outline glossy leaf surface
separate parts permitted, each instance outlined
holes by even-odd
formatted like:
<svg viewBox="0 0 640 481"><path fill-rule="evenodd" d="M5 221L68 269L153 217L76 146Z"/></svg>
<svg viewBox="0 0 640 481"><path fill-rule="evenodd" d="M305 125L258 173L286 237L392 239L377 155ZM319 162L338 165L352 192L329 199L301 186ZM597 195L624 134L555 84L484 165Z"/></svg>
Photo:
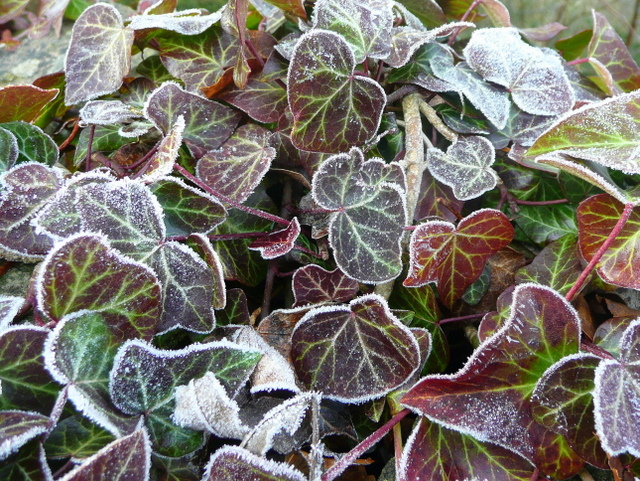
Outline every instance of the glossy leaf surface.
<svg viewBox="0 0 640 481"><path fill-rule="evenodd" d="M44 89L31 85L10 85L5 87L0 88L0 123L16 121L30 122L35 121L40 113L48 103L57 97L59 89Z"/></svg>

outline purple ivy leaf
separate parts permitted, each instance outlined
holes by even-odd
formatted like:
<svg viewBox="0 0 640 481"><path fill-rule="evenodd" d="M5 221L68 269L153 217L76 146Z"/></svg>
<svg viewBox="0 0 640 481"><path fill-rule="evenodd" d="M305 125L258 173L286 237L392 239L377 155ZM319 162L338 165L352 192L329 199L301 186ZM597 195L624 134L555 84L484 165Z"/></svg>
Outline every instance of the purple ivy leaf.
<svg viewBox="0 0 640 481"><path fill-rule="evenodd" d="M0 333L0 380L2 388L2 397L0 403L3 409L26 409L49 413L53 407L59 387L52 380L51 376L44 366L42 355L43 349L49 330L33 326L13 326Z"/></svg>
<svg viewBox="0 0 640 481"><path fill-rule="evenodd" d="M259 251L264 259L274 259L283 256L292 250L301 231L299 222L295 216L286 228L272 232L263 237L254 240L249 246L249 250Z"/></svg>
<svg viewBox="0 0 640 481"><path fill-rule="evenodd" d="M381 59L387 58L391 52L391 32L394 18L392 10L393 3L388 0L365 0L361 1L349 0L319 0L314 7L314 15L312 21L312 27L338 33L347 43L351 49L357 64L362 63L366 58Z"/></svg>
<svg viewBox="0 0 640 481"><path fill-rule="evenodd" d="M624 316L626 317L615 317L606 321L599 325L595 332L593 339L594 343L608 352L616 358L620 358L620 341L624 333L629 326L636 318Z"/></svg>
<svg viewBox="0 0 640 481"><path fill-rule="evenodd" d="M6 330L17 314L24 303L25 299L21 297L0 295L0 333Z"/></svg>
<svg viewBox="0 0 640 481"><path fill-rule="evenodd" d="M212 293L213 297L212 304L213 309L224 309L226 305L226 290L223 271L223 266L219 256L214 249L209 238L202 234L192 234L187 238L187 243L192 249L196 251L209 267L213 275L213 282Z"/></svg>
<svg viewBox="0 0 640 481"><path fill-rule="evenodd" d="M125 336L116 324L107 319L103 314L89 311L80 311L64 317L49 336L43 350L45 366L57 382L63 385L68 385L68 396L79 412L117 436L122 436L133 431L138 423L138 418L123 415L114 405L109 394L108 383L114 357Z"/></svg>
<svg viewBox="0 0 640 481"><path fill-rule="evenodd" d="M360 403L381 397L401 385L417 371L420 361L419 347L413 335L390 311L385 300L378 295L370 294L355 299L346 306L342 305L322 307L310 310L296 325L292 335L291 357L298 377L308 389L322 392L324 397L346 403Z"/></svg>
<svg viewBox="0 0 640 481"><path fill-rule="evenodd" d="M215 326L215 321L213 309L214 276L211 268L190 248L177 242L170 241L163 244L153 252L147 262L157 275L162 287L162 306L160 318L157 328L160 333L179 328L202 334L210 333Z"/></svg>
<svg viewBox="0 0 640 481"><path fill-rule="evenodd" d="M13 411L0 411L0 460L4 460L11 454L16 451L23 445L35 437L47 431L51 422L50 418L34 412L11 410Z"/></svg>
<svg viewBox="0 0 640 481"><path fill-rule="evenodd" d="M151 446L147 432L143 427L126 436L115 440L86 460L80 465L60 479L60 481L117 481L148 480L151 466Z"/></svg>
<svg viewBox="0 0 640 481"><path fill-rule="evenodd" d="M306 477L299 471L289 464L274 461L257 456L242 448L229 446L224 446L216 451L211 457L205 468L202 481L238 481L242 480L261 481L307 481Z"/></svg>
<svg viewBox="0 0 640 481"><path fill-rule="evenodd" d="M222 11L220 10L208 15L202 15L201 9L188 9L190 10L177 11L161 14L146 14L133 16L128 26L131 30L139 30L153 28L159 28L176 32L185 35L196 35L202 33L222 18Z"/></svg>
<svg viewBox="0 0 640 481"><path fill-rule="evenodd" d="M331 217L329 238L338 266L349 276L363 283L382 283L398 276L402 268L400 244L406 219L403 172L397 163L387 164L380 159L365 160L361 150L353 147L348 154L338 154L327 159L314 174L312 192L315 202L325 209L336 211Z"/></svg>
<svg viewBox="0 0 640 481"><path fill-rule="evenodd" d="M255 124L247 124L238 128L228 140L218 148L209 150L198 162L196 169L197 176L205 183L221 194L239 203L243 202L248 198L270 168L272 162L276 156L276 151L271 144L272 134L266 129Z"/></svg>
<svg viewBox="0 0 640 481"><path fill-rule="evenodd" d="M498 84L510 90L514 103L524 111L536 115L557 115L569 111L573 106L575 100L570 83L559 58L552 54L528 45L523 41L515 28L492 28L474 31L463 52L469 65L486 80Z"/></svg>
<svg viewBox="0 0 640 481"><path fill-rule="evenodd" d="M330 31L312 30L302 36L295 48L289 68L288 79L288 100L294 119L292 138L294 145L303 150L332 153L343 152L354 146L360 146L372 139L379 127L387 95L378 83L367 77L354 75L356 61L349 45L340 35Z"/></svg>
<svg viewBox="0 0 640 481"><path fill-rule="evenodd" d="M38 233L30 222L39 211L47 204L60 188L62 183L62 176L59 170L35 163L23 163L0 175L0 253L5 259L27 262L40 261L53 245L53 241L49 235Z"/></svg>
<svg viewBox="0 0 640 481"><path fill-rule="evenodd" d="M595 389L593 394L596 432L603 448L609 456L616 456L622 453L627 452L636 457L640 456L640 408L640 350L638 340L640 336L640 320L636 320L630 324L620 339L620 356L618 360L603 360L595 370Z"/></svg>
<svg viewBox="0 0 640 481"><path fill-rule="evenodd" d="M345 276L341 269L336 269L330 272L317 265L311 264L300 268L293 274L292 283L292 287L295 301L292 307L297 307L309 304L317 304L325 302L343 302L351 300L358 292L359 287L357 281Z"/></svg>
<svg viewBox="0 0 640 481"><path fill-rule="evenodd" d="M159 143L156 151L144 167L144 174L139 177L140 180L147 183L154 182L165 176L169 175L172 171L179 154L179 150L182 144L183 136L185 125L184 117L180 114L172 127Z"/></svg>
<svg viewBox="0 0 640 481"><path fill-rule="evenodd" d="M207 372L212 372L221 383L231 397L245 384L259 359L260 353L239 346L228 341L212 342L205 344L193 344L181 350L160 350L143 341L133 340L125 343L119 350L114 360L114 366L110 374L109 391L115 405L123 412L130 414L144 414L159 408L173 399L175 387L185 385L192 379L203 376Z"/></svg>
<svg viewBox="0 0 640 481"><path fill-rule="evenodd" d="M94 100L86 103L80 110L79 114L83 123L89 125L108 125L122 123L127 123L137 118L141 118L143 114L130 106L119 100Z"/></svg>
<svg viewBox="0 0 640 481"><path fill-rule="evenodd" d="M236 325L250 325L250 316L247 298L244 290L238 288L226 289L226 295L224 307L216 313L217 321L217 326Z"/></svg>
<svg viewBox="0 0 640 481"><path fill-rule="evenodd" d="M403 479L411 480L448 481L459 481L463 479L485 479L495 481L528 481L532 478L533 467L525 459L506 449L491 443L481 442L470 436L446 428L425 418L421 418L409 438L403 451L400 463Z"/></svg>
<svg viewBox="0 0 640 481"><path fill-rule="evenodd" d="M188 92L184 90L175 82L165 82L148 96L143 115L150 120L166 135L174 127L179 116L183 116L185 121L185 129L183 135L183 140L190 150L194 157L199 158L207 152L219 148L232 134L241 118L241 113L218 103Z"/></svg>
<svg viewBox="0 0 640 481"><path fill-rule="evenodd" d="M57 321L67 314L83 310L101 311L114 325L118 326L124 336L139 336L149 340L155 333L160 311L161 287L155 274L147 266L126 257L111 248L107 240L102 236L87 234L77 234L56 245L44 260L36 281L36 294L40 311L49 319Z"/></svg>
<svg viewBox="0 0 640 481"><path fill-rule="evenodd" d="M531 410L531 394L544 371L562 358L578 351L580 336L580 319L574 308L561 296L549 288L533 284L522 284L515 288L510 317L497 332L478 347L461 370L451 375L430 375L424 378L403 397L402 404L441 425L477 439L497 444L519 454L530 461L544 473L564 479L578 471L583 463L562 437L548 430L534 420ZM552 450L547 449L551 445L557 446Z"/></svg>
<svg viewBox="0 0 640 481"><path fill-rule="evenodd" d="M585 461L602 469L608 468L607 456L600 446L600 442L594 433L594 413L592 392L594 388L594 373L601 359L590 354L579 353L565 357L549 368L540 379L532 395L532 413L537 422L566 438L570 445Z"/></svg>
<svg viewBox="0 0 640 481"><path fill-rule="evenodd" d="M461 137L448 148L446 153L436 148L428 148L427 153L427 168L436 179L452 188L456 198L460 200L468 200L473 199L494 188L498 180L498 176L491 167L495 160L495 150L490 141L483 137L478 136Z"/></svg>
<svg viewBox="0 0 640 481"><path fill-rule="evenodd" d="M251 118L259 122L266 123L276 122L280 119L288 105L287 100L287 91L275 82L266 82L250 78L245 88L228 91L221 94L220 98L225 101L247 113Z"/></svg>
<svg viewBox="0 0 640 481"><path fill-rule="evenodd" d="M123 25L122 17L116 8L109 4L99 3L88 7L74 23L71 39L65 60L65 75L66 79L65 104L69 106L113 92L120 87L131 66L131 48L133 44L134 31Z"/></svg>

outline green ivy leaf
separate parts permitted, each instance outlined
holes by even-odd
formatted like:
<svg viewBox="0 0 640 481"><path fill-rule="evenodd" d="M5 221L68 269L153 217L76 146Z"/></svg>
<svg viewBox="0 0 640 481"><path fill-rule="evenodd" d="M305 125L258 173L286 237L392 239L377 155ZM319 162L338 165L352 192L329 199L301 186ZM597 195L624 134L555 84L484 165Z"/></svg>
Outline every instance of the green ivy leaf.
<svg viewBox="0 0 640 481"><path fill-rule="evenodd" d="M634 210L623 228L599 261L596 269L601 278L607 282L619 286L640 289L640 214ZM579 205L577 212L579 231L579 243L580 251L588 263L607 238L620 217L624 207L620 202L606 194L600 194L589 198Z"/></svg>
<svg viewBox="0 0 640 481"><path fill-rule="evenodd" d="M82 459L87 458L95 454L115 439L113 435L104 429L79 414L76 414L59 421L47 438L44 445L48 458L53 459L63 459L67 458Z"/></svg>
<svg viewBox="0 0 640 481"><path fill-rule="evenodd" d="M133 44L134 31L123 25L122 17L116 8L106 3L98 3L87 8L74 23L71 40L65 59L65 73L66 79L65 104L71 106L80 102L93 99L105 94L109 94L120 88L123 78L129 73L131 62L131 48Z"/></svg>
<svg viewBox="0 0 640 481"><path fill-rule="evenodd" d="M519 211L515 220L515 224L527 236L530 241L542 245L556 240L564 236L571 235L575 235L577 231L575 207L568 204L561 204L557 205L539 205L535 206L527 205L518 205Z"/></svg>
<svg viewBox="0 0 640 481"><path fill-rule="evenodd" d="M332 153L343 152L354 146L361 146L370 140L375 134L379 126L386 101L386 94L380 85L370 78L353 74L356 62L350 47L341 35L329 31L313 30L304 35L297 43L289 68L288 81L288 101L295 120L291 138L295 146L303 150Z"/></svg>
<svg viewBox="0 0 640 481"><path fill-rule="evenodd" d="M324 397L346 403L359 403L378 398L400 386L418 369L420 361L419 348L414 336L389 310L385 300L374 293L354 299L348 306L328 306L312 309L297 323L292 334L291 358L298 377L308 389L322 392ZM378 370L377 366L385 366L384 370Z"/></svg>
<svg viewBox="0 0 640 481"><path fill-rule="evenodd" d="M491 256L510 243L514 235L514 230L506 216L499 211L488 209L480 209L464 218L457 226L448 222L435 220L421 224L412 233L410 243L410 262L409 273L403 284L408 287L418 287L436 281L441 300L445 305L450 306L463 295L467 288L480 277L487 261Z"/></svg>
<svg viewBox="0 0 640 481"><path fill-rule="evenodd" d="M533 284L522 284L514 290L510 317L496 333L480 345L461 370L453 375L426 376L403 397L402 403L433 421L479 440L497 444L523 456L548 475L565 478L580 470L583 462L568 446L564 438L551 432L535 421L531 412L531 395L544 371L564 357L578 351L580 339L580 319L574 308L562 297L551 289ZM548 448L554 444L553 455Z"/></svg>
<svg viewBox="0 0 640 481"><path fill-rule="evenodd" d="M315 201L323 208L336 211L331 217L329 238L338 266L349 276L363 283L381 283L397 277L402 268L400 243L406 219L404 192L404 175L398 164L386 164L380 159L364 160L364 155L358 148L352 148L349 153L332 156L323 163L314 175L312 193Z"/></svg>

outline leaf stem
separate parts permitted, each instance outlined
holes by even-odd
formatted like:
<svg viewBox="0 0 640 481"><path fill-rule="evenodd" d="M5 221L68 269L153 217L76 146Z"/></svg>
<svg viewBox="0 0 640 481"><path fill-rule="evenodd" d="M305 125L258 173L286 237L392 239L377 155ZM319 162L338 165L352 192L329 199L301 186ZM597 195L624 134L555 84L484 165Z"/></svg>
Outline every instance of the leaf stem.
<svg viewBox="0 0 640 481"><path fill-rule="evenodd" d="M321 476L321 481L332 481L342 474L345 470L365 452L379 441L392 430L394 426L410 413L409 409L404 409L395 415L386 423L341 458Z"/></svg>
<svg viewBox="0 0 640 481"><path fill-rule="evenodd" d="M568 203L570 201L567 199L560 199L544 201L530 201L517 199L516 197L512 197L513 202L519 205L538 206L551 205Z"/></svg>
<svg viewBox="0 0 640 481"><path fill-rule="evenodd" d="M579 59L575 59L566 63L569 65L576 65L584 63L588 63L590 59L588 58L583 58Z"/></svg>
<svg viewBox="0 0 640 481"><path fill-rule="evenodd" d="M178 164L175 164L174 169L184 176L186 178L196 185L223 202L237 209L267 220L283 225L288 226L290 222L280 217L257 209L256 209L243 205L219 193L213 189L189 172L183 167Z"/></svg>
<svg viewBox="0 0 640 481"><path fill-rule="evenodd" d="M59 147L59 151L63 150L73 141L77 134L80 128L79 124L79 120L75 120L72 130L68 137L61 143Z"/></svg>
<svg viewBox="0 0 640 481"><path fill-rule="evenodd" d="M587 266L582 272L579 277L565 297L570 302L582 288L591 272L592 272L600 261L602 257L609 248L613 242L620 233L630 216L633 210L635 203L626 203L623 212L609 235L597 251Z"/></svg>
<svg viewBox="0 0 640 481"><path fill-rule="evenodd" d="M89 136L87 144L87 151L85 161L85 171L89 171L90 169L91 157L92 146L94 138L95 130L95 125L91 125L89 133Z"/></svg>
<svg viewBox="0 0 640 481"><path fill-rule="evenodd" d="M469 16L477 6L484 2L482 0L475 0L464 13L459 22L465 22ZM464 27L460 26L454 31L449 40L447 44L452 45L457 37Z"/></svg>
<svg viewBox="0 0 640 481"><path fill-rule="evenodd" d="M468 315L456 317L443 319L439 320L436 324L440 325L443 324L456 322L480 318L485 316L489 312L483 312L481 313L480 313Z"/></svg>

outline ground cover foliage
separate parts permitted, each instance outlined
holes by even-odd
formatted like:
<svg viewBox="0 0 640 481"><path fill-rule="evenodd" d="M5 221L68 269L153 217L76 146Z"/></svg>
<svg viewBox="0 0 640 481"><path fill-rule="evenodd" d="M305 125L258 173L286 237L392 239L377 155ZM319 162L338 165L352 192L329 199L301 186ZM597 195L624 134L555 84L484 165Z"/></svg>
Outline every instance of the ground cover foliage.
<svg viewBox="0 0 640 481"><path fill-rule="evenodd" d="M16 480L391 480L452 480L629 479L640 474L640 215L640 69L604 16L593 11L593 29L565 39L559 24L519 30L500 1L322 0L231 0L219 10L177 10L176 0L105 3L12 0L0 6L4 45L16 47L24 36L55 35L65 18L74 23L64 71L43 76L31 85L0 87L0 281L30 265L24 291L0 296L0 478Z"/></svg>

